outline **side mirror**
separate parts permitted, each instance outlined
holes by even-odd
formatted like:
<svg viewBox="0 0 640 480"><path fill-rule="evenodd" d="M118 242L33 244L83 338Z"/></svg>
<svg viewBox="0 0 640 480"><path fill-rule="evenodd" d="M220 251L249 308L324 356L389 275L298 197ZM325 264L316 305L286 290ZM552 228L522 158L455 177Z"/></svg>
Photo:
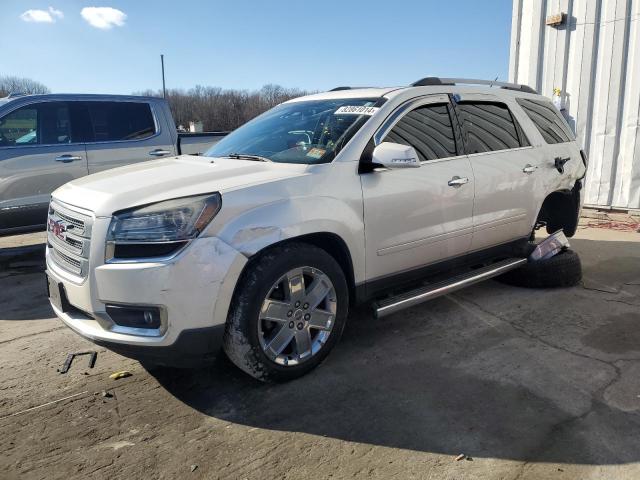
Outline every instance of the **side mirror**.
<svg viewBox="0 0 640 480"><path fill-rule="evenodd" d="M416 168L421 166L417 153L413 147L395 143L387 142L383 142L375 147L372 154L372 162L377 165L390 169L407 168Z"/></svg>

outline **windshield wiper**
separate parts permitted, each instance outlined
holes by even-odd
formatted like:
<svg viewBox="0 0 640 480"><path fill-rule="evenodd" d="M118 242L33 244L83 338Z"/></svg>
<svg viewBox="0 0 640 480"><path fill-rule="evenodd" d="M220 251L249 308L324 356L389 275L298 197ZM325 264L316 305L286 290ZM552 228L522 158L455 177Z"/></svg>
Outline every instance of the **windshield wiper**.
<svg viewBox="0 0 640 480"><path fill-rule="evenodd" d="M227 158L249 160L267 162L271 162L273 161L268 158L257 155L249 154L234 153L233 153L226 155Z"/></svg>

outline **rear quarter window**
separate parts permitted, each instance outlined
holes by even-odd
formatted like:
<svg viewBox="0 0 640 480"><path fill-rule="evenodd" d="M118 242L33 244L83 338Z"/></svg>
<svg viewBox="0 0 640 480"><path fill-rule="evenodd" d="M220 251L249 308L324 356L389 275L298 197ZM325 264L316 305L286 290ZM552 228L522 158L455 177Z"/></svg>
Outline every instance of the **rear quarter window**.
<svg viewBox="0 0 640 480"><path fill-rule="evenodd" d="M554 144L575 141L575 137L563 118L561 114L552 103L545 101L519 98L515 100L522 108L526 114L532 121L544 139L547 144Z"/></svg>

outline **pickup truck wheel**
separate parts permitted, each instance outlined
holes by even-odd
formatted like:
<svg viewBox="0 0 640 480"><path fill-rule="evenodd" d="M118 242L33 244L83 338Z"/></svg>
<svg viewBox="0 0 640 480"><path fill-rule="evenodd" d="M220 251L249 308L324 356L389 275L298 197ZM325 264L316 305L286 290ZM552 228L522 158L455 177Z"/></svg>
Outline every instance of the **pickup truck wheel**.
<svg viewBox="0 0 640 480"><path fill-rule="evenodd" d="M268 251L262 255L248 268L236 289L228 317L224 343L225 352L232 362L244 371L261 381L287 381L301 376L314 368L322 361L337 342L343 331L348 311L348 290L344 273L335 259L323 250L314 246L303 244L288 244Z"/></svg>
<svg viewBox="0 0 640 480"><path fill-rule="evenodd" d="M497 280L510 285L531 288L546 288L569 287L577 285L582 278L582 269L579 255L573 250L568 249L548 259L528 263L522 267L508 272L498 277Z"/></svg>

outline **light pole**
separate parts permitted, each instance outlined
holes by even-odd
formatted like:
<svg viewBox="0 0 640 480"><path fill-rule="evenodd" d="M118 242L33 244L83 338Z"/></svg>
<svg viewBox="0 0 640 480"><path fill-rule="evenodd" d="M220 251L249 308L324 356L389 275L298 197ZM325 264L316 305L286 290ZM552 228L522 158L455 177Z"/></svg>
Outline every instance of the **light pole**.
<svg viewBox="0 0 640 480"><path fill-rule="evenodd" d="M165 55L161 54L161 58L162 78L162 82L163 94L163 98L166 98L165 76L164 67L164 56Z"/></svg>

